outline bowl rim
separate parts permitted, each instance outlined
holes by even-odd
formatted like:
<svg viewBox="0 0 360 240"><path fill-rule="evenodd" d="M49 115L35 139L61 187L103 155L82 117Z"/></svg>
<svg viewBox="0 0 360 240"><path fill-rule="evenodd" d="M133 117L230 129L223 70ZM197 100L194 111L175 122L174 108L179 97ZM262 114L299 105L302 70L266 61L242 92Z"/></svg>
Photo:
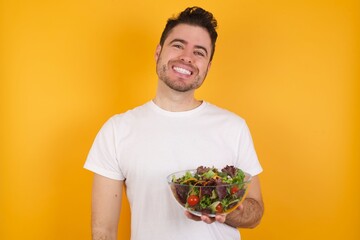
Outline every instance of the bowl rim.
<svg viewBox="0 0 360 240"><path fill-rule="evenodd" d="M172 182L172 176L177 174L189 172L195 172L198 170L196 169L187 169L189 170L185 170L174 172L170 174L166 177L168 184L173 184L187 186L192 186L192 185L187 184L183 184ZM245 175L245 178L248 177L247 179L243 181L243 185L245 183L250 183L252 179L253 175L252 175L249 173L242 170ZM240 183L234 183L230 184L224 184L221 186L228 186L237 185ZM194 186L195 187L212 187L210 186Z"/></svg>

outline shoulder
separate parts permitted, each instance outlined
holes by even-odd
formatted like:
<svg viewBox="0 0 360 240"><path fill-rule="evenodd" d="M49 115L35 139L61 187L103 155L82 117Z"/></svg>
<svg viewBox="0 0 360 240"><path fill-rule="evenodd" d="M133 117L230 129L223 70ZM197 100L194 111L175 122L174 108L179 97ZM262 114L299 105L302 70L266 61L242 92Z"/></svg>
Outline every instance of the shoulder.
<svg viewBox="0 0 360 240"><path fill-rule="evenodd" d="M119 113L118 113L112 116L108 121L114 124L118 124L130 119L132 120L140 117L140 118L145 115L147 115L147 113L150 109L150 105L149 102L146 103L140 106L135 107L126 111L127 112Z"/></svg>
<svg viewBox="0 0 360 240"><path fill-rule="evenodd" d="M245 124L245 119L243 118L239 115L225 108L223 108L208 102L206 102L206 114L208 114L216 117L225 121L229 121L233 123L237 123L241 125Z"/></svg>
<svg viewBox="0 0 360 240"><path fill-rule="evenodd" d="M138 126L149 116L149 111L151 111L148 103L145 103L145 104L126 111L127 112L119 113L115 114L109 118L107 120L102 127L103 131L110 132L111 132L118 136L123 136L130 132L130 131Z"/></svg>

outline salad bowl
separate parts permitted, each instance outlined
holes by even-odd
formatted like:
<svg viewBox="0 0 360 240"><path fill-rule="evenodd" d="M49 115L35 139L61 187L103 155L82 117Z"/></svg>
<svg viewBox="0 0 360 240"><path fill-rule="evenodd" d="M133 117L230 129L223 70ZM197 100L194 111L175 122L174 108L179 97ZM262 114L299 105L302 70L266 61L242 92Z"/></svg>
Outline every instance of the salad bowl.
<svg viewBox="0 0 360 240"><path fill-rule="evenodd" d="M245 198L251 179L251 175L233 166L227 166L220 170L213 167L205 167L201 166L196 169L181 171L168 175L167 180L173 195L177 202L185 209L197 216L206 215L212 217L218 214L228 214L237 208Z"/></svg>

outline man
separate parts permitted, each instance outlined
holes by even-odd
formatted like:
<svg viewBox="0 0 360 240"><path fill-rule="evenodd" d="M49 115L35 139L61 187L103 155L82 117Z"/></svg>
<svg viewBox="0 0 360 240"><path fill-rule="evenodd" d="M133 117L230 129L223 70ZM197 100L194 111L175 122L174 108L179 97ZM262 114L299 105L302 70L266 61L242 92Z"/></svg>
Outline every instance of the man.
<svg viewBox="0 0 360 240"><path fill-rule="evenodd" d="M92 239L117 239L117 230L121 208L122 190L125 185L131 211L131 239L136 240L148 239L181 240L192 239L221 240L240 239L238 228L253 228L259 223L263 213L263 206L258 175L262 170L256 155L248 128L244 120L231 112L219 108L207 102L198 100L194 96L195 90L200 87L207 75L215 49L217 23L212 14L198 7L185 9L177 18L169 19L156 49L155 58L157 63L158 85L155 98L147 103L124 113L116 115L109 119L98 133L84 167L94 172L92 212ZM222 168L227 165L233 165L253 175L251 186L246 199L240 207L226 216L222 215L211 218L205 215L199 217L183 211L175 201L167 184L166 177L173 172L204 166Z"/></svg>

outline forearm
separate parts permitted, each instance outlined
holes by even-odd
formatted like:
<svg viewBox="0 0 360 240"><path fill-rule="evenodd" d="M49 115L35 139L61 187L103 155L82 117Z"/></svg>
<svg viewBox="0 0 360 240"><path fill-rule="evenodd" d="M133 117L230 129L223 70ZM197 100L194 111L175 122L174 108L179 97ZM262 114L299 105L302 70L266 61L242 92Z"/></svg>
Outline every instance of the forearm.
<svg viewBox="0 0 360 240"><path fill-rule="evenodd" d="M116 232L114 233L106 231L101 230L97 230L93 229L92 234L92 240L116 240L117 238L117 236Z"/></svg>
<svg viewBox="0 0 360 240"><path fill-rule="evenodd" d="M96 219L92 219L92 226L91 230L92 234L92 240L116 240L117 238L118 229L117 225L106 223L105 223L102 221L97 221Z"/></svg>
<svg viewBox="0 0 360 240"><path fill-rule="evenodd" d="M119 218L121 210L122 198L122 193L123 181L114 180L95 174L94 177L92 203L92 218L91 220L92 240L116 240L117 237Z"/></svg>
<svg viewBox="0 0 360 240"><path fill-rule="evenodd" d="M243 205L242 209L237 209L232 212L226 216L226 218L225 223L230 226L237 228L253 228L257 226L260 222L263 215L263 204L259 202L252 198L247 198L243 201L242 205Z"/></svg>

